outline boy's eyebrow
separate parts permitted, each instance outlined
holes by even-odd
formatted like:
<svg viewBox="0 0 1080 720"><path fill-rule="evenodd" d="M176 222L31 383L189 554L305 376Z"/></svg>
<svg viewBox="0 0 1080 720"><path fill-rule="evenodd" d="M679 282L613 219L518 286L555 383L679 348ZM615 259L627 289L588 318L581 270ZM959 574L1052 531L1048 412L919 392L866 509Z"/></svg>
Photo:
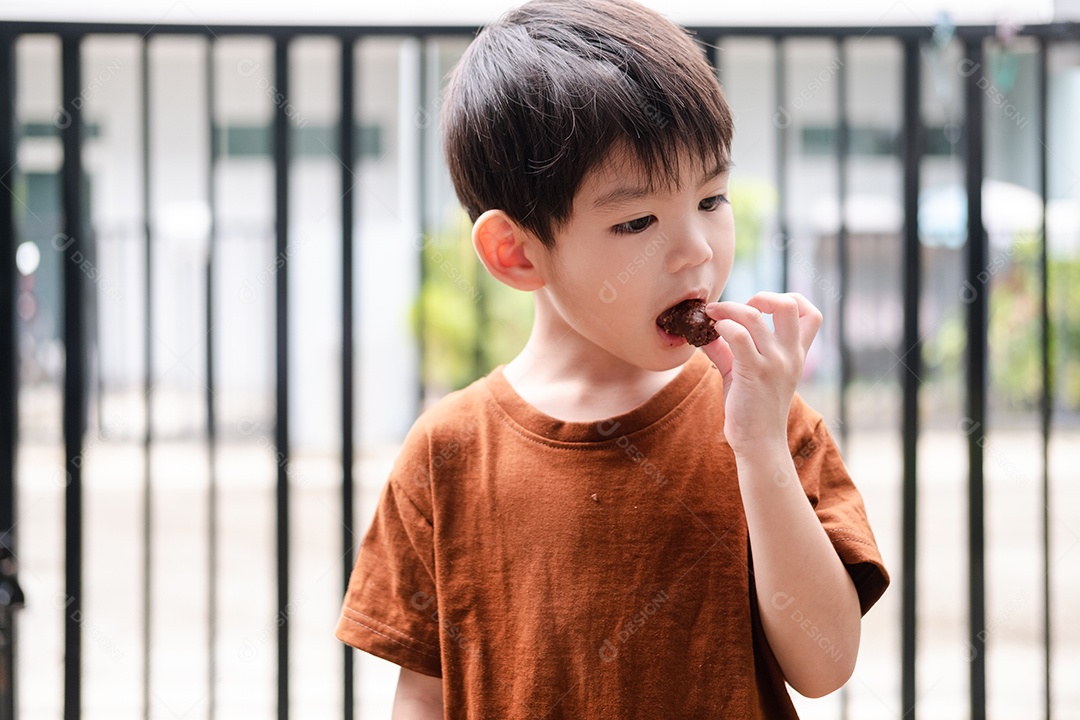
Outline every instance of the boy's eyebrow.
<svg viewBox="0 0 1080 720"><path fill-rule="evenodd" d="M610 191L596 199L593 204L593 209L599 209L624 204L641 198L650 194L653 190L647 187L641 187L623 186Z"/></svg>
<svg viewBox="0 0 1080 720"><path fill-rule="evenodd" d="M603 194L593 202L593 209L599 209L631 202L647 196L655 191L654 188L639 186L621 186ZM700 180L698 187L707 183L721 175L725 174L729 168L727 164L723 164L706 173Z"/></svg>

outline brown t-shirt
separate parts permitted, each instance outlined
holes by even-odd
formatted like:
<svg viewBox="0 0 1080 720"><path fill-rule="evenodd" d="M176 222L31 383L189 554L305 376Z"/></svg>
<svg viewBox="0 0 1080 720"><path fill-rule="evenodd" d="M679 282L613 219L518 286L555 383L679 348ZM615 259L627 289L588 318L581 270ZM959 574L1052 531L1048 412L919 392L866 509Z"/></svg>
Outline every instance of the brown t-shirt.
<svg viewBox="0 0 1080 720"><path fill-rule="evenodd" d="M747 528L732 452L723 437L723 381L703 353L696 353L672 382L643 405L624 415L598 422L562 422L541 413L518 396L498 369L466 389L447 396L418 420L404 443L360 550L337 628L338 639L417 672L442 678L446 717L509 720L612 718L796 718L779 666L768 646L758 617ZM789 445L806 494L857 588L864 613L880 597L889 582L858 494L821 417L795 396L789 420ZM828 638L818 641L828 658Z"/></svg>

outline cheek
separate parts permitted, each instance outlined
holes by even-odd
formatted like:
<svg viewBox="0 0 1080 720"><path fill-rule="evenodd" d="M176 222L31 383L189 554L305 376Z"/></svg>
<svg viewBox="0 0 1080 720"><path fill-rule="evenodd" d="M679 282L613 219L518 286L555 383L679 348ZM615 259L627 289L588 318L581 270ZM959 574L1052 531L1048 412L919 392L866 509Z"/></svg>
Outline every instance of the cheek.
<svg viewBox="0 0 1080 720"><path fill-rule="evenodd" d="M735 246L736 240L733 222L729 220L729 222L724 224L718 240L714 247L714 259L717 263L718 267L724 270L730 270L733 265L735 253Z"/></svg>
<svg viewBox="0 0 1080 720"><path fill-rule="evenodd" d="M721 246L716 254L717 259L723 268L730 270L733 266L735 255L735 246L734 242L728 242L721 245Z"/></svg>
<svg viewBox="0 0 1080 720"><path fill-rule="evenodd" d="M582 252L577 254L563 266L561 282L564 292L564 296L587 306L617 291L620 298L632 283L634 276L627 268L627 261L616 253L610 251L605 253L595 252ZM612 304L609 299L603 304Z"/></svg>
<svg viewBox="0 0 1080 720"><path fill-rule="evenodd" d="M599 263L584 253L567 254L555 274L549 275L548 285L561 313L576 323L587 323L613 306L617 306L622 299L623 287L619 282L616 270L606 263Z"/></svg>

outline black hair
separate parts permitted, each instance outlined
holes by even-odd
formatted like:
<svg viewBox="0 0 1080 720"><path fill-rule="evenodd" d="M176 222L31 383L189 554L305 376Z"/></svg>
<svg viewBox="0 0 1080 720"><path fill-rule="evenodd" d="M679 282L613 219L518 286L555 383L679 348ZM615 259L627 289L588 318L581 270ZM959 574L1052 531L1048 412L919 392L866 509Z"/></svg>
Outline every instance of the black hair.
<svg viewBox="0 0 1080 720"><path fill-rule="evenodd" d="M654 11L629 0L532 0L479 32L453 71L442 107L443 144L457 196L474 222L485 210L500 208L551 248L555 230L571 216L575 196L586 174L608 158L614 146L625 146L641 164L653 185L678 186L681 158L696 158L705 172L728 168L733 127L731 115L713 72L702 51L687 32Z"/></svg>

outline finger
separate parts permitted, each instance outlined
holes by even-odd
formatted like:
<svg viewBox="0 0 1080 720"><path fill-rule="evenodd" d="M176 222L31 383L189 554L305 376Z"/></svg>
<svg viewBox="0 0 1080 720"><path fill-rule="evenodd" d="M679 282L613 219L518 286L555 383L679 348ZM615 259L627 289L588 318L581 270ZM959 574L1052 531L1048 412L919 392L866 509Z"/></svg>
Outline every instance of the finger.
<svg viewBox="0 0 1080 720"><path fill-rule="evenodd" d="M772 315L776 338L783 346L794 349L800 341L799 314L799 308L798 303L791 293L760 292L747 301L747 305L755 308L763 313Z"/></svg>
<svg viewBox="0 0 1080 720"><path fill-rule="evenodd" d="M727 344L729 352L732 357L732 368L737 363L747 365L757 364L761 360L761 355L749 330L744 325L733 319L726 318L717 321L714 326L721 339Z"/></svg>
<svg viewBox="0 0 1080 720"><path fill-rule="evenodd" d="M730 346L722 337L706 345L702 348L705 353L725 378L732 371L734 358Z"/></svg>
<svg viewBox="0 0 1080 720"><path fill-rule="evenodd" d="M762 312L758 309L743 303L729 301L707 304L705 310L707 315L717 321L718 333L720 321L729 320L735 322L746 330L752 343L757 351L764 353L775 341L772 331Z"/></svg>
<svg viewBox="0 0 1080 720"><path fill-rule="evenodd" d="M798 309L799 340L804 352L808 351L822 323L823 317L820 311L806 297L799 293L788 293L796 302Z"/></svg>

